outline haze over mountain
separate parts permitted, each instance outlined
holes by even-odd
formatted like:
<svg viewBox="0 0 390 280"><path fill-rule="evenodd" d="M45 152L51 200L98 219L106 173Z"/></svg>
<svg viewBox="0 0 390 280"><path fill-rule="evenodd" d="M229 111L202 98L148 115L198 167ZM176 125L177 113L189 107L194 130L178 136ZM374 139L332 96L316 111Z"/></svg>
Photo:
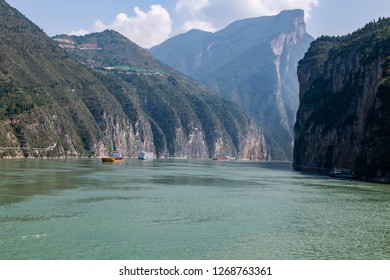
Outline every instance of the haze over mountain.
<svg viewBox="0 0 390 280"><path fill-rule="evenodd" d="M120 150L125 156L134 157L143 149L154 152L159 156L208 158L214 155L231 155L241 158L268 159L268 150L262 133L251 118L237 106L222 99L206 88L157 61L147 52L116 32L108 31L86 37L58 38L55 42L38 27L5 2L0 0L0 156L100 156L109 154L114 150Z"/></svg>
<svg viewBox="0 0 390 280"><path fill-rule="evenodd" d="M151 48L150 52L163 62L207 85L229 100L239 105L253 115L263 127L269 144L272 158L281 160L292 159L293 137L293 128L298 107L298 99L299 87L296 73L298 62L303 56L313 38L307 33L302 10L282 11L279 15L245 19L234 22L222 30L214 33L195 30L174 37L155 47Z"/></svg>
<svg viewBox="0 0 390 280"><path fill-rule="evenodd" d="M333 167L352 170L355 176L372 180L390 182L390 17L368 24L363 28L347 36L337 37L321 37L314 42L299 65L300 97L300 105L295 126L294 167L298 169L310 170L329 170Z"/></svg>

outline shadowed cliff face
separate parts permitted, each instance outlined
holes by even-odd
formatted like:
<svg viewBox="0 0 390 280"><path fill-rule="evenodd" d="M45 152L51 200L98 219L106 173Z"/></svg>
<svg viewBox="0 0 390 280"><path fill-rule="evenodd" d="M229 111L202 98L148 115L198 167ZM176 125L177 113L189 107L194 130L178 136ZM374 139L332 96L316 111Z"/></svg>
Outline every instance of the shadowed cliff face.
<svg viewBox="0 0 390 280"><path fill-rule="evenodd" d="M214 155L227 155L247 159L268 159L268 149L262 133L251 118L237 106L220 98L205 87L156 60L147 52L116 32L108 31L84 37L59 37L55 42L36 26L4 1L0 1L0 157L9 157L103 156L111 154L112 150L120 150L125 157L135 157L140 150L152 151L158 156L208 158Z"/></svg>
<svg viewBox="0 0 390 280"><path fill-rule="evenodd" d="M390 152L389 148L390 140L390 105L389 101L390 91L389 83L390 43L390 19L384 19L377 22L368 24L366 27L348 36L334 38L322 37L314 42L299 65L298 74L300 85L300 105L295 126L294 167L298 169L306 169L327 170L336 167L352 170L357 177L388 181L390 177Z"/></svg>
<svg viewBox="0 0 390 280"><path fill-rule="evenodd" d="M294 10L290 11L284 11L275 16L262 17L246 19L234 22L219 32L211 33L198 30L193 30L170 39L158 46L154 47L149 51L159 59L178 70L208 85L229 100L239 105L254 116L262 126L269 144L272 158L280 160L292 159L293 135L293 127L298 106L298 95L299 89L296 71L298 62L303 56L313 38L306 32L303 10Z"/></svg>

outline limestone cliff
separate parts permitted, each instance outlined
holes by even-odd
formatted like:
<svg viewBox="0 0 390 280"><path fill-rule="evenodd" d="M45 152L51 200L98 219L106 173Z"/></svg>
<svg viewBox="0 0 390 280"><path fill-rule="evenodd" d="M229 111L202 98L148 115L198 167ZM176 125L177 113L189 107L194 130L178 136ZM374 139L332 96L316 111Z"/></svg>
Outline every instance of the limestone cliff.
<svg viewBox="0 0 390 280"><path fill-rule="evenodd" d="M351 170L356 177L382 181L390 181L390 88L389 84L390 70L390 19L381 19L368 25L350 35L342 37L321 37L313 43L303 59L299 64L298 71L300 86L300 104L295 125L294 168L301 169L328 170L334 167Z"/></svg>

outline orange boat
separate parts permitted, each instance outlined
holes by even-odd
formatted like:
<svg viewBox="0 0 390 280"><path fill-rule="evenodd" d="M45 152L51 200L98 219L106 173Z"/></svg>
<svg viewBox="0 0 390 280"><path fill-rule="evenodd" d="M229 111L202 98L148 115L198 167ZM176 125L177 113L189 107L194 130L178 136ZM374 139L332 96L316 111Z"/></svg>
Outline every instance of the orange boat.
<svg viewBox="0 0 390 280"><path fill-rule="evenodd" d="M108 162L112 163L115 162L119 162L123 160L123 158L121 154L119 152L115 151L113 152L111 157L106 157L102 158L102 162Z"/></svg>

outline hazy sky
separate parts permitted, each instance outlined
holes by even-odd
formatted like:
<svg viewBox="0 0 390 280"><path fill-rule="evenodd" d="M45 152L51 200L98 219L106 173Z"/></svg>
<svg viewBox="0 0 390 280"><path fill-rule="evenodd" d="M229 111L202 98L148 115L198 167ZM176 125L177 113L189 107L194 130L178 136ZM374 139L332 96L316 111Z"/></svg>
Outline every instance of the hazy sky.
<svg viewBox="0 0 390 280"><path fill-rule="evenodd" d="M380 17L390 17L390 0L384 0L5 0L12 6L16 8L45 31L50 36L58 34L76 34L81 35L91 32L103 31L105 29L115 29L139 45L147 48L160 43L170 37L194 28L210 31L217 31L233 21L243 18L276 14L285 9L304 9L306 13L307 31L315 37L322 35L344 35L352 32L369 22Z"/></svg>

